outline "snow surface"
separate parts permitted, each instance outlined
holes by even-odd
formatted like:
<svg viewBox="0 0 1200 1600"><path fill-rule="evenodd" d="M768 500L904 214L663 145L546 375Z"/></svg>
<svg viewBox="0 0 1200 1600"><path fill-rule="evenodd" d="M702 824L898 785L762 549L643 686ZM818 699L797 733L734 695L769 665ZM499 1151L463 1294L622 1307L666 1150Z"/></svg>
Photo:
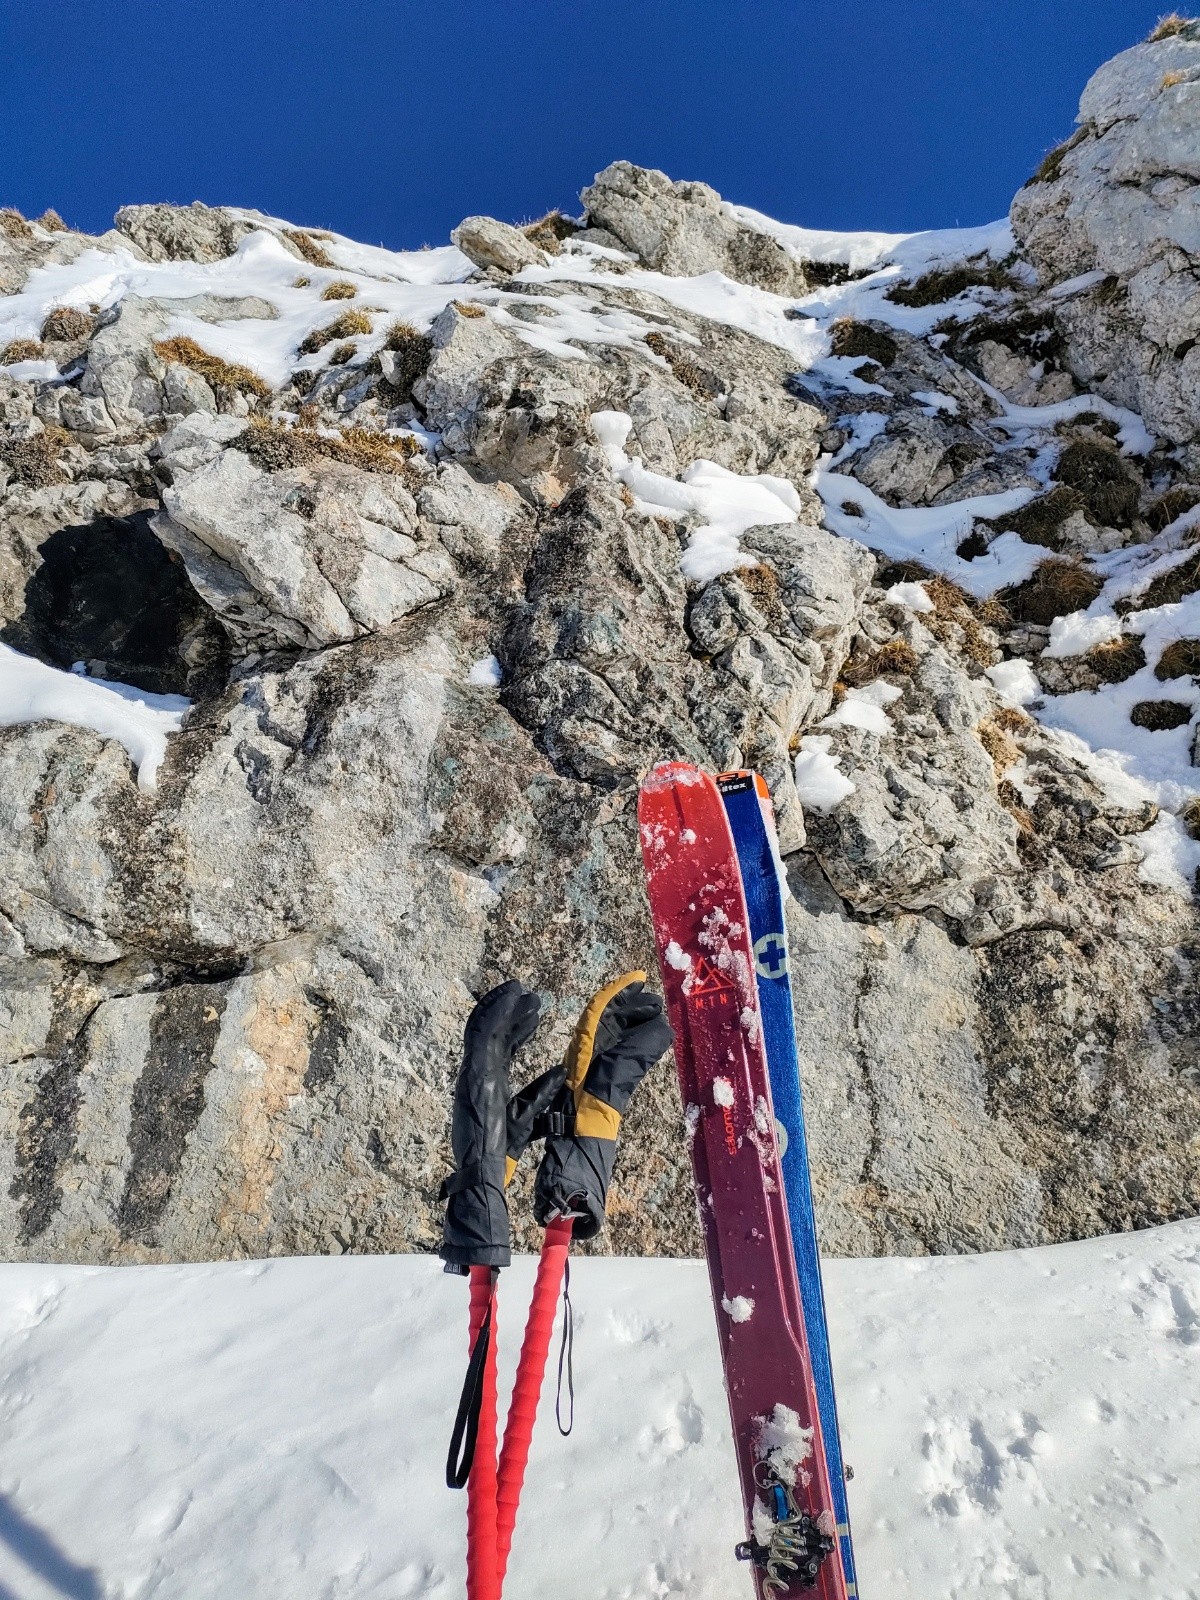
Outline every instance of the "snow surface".
<svg viewBox="0 0 1200 1600"><path fill-rule="evenodd" d="M757 564L752 556L740 552L740 538L749 528L798 522L801 506L798 493L788 480L768 474L742 475L702 458L692 463L678 480L646 469L640 458L628 456L624 448L633 424L629 414L613 411L592 413L592 427L604 449L616 477L632 491L639 511L676 520L688 514L702 519L693 529L681 560L681 569L688 580L704 584L723 572Z"/></svg>
<svg viewBox="0 0 1200 1600"><path fill-rule="evenodd" d="M474 662L468 672L466 681L469 685L494 688L499 687L502 681L502 668L498 659L490 653Z"/></svg>
<svg viewBox="0 0 1200 1600"><path fill-rule="evenodd" d="M56 669L0 643L0 728L49 720L80 726L121 742L137 767L139 789L154 791L158 772L165 755L167 735L179 730L191 701L181 696L153 694L121 684Z"/></svg>
<svg viewBox="0 0 1200 1600"><path fill-rule="evenodd" d="M179 1267L87 1268L11 1265L0 1268L0 1398L5 1422L0 1486L0 1594L16 1600L210 1600L287 1595L288 1600L455 1600L462 1595L465 1499L444 1487L444 1454L465 1365L467 1287L427 1257L347 1257ZM1195 1512L1200 1454L1200 1222L1079 1244L987 1256L827 1262L826 1281L862 1591L867 1600L1180 1600L1198 1592L1200 1521ZM699 1261L580 1258L574 1266L576 1427L567 1441L554 1429L549 1376L513 1548L509 1591L522 1600L729 1600L752 1590L731 1549L744 1535L706 1271ZM534 1269L523 1257L501 1276L498 1319L503 1387L511 1382Z"/></svg>
<svg viewBox="0 0 1200 1600"><path fill-rule="evenodd" d="M835 710L825 717L817 726L824 727L853 726L880 736L893 734L895 730L884 708L901 697L902 689L881 679L861 688L849 689Z"/></svg>
<svg viewBox="0 0 1200 1600"><path fill-rule="evenodd" d="M830 735L806 734L794 761L794 777L798 796L803 807L825 813L856 790L856 785L840 770L839 757L831 753L832 739Z"/></svg>

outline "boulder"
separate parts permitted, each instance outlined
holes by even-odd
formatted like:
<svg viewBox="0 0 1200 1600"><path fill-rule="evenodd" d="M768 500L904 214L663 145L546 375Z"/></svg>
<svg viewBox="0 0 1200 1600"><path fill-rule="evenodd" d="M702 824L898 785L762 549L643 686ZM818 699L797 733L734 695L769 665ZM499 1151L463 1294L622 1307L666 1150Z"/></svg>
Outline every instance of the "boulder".
<svg viewBox="0 0 1200 1600"><path fill-rule="evenodd" d="M745 226L729 213L715 190L699 182L673 182L662 172L619 161L604 169L580 195L591 223L613 237L647 266L672 275L695 276L714 271L779 294L799 295L808 288L802 266L773 237Z"/></svg>

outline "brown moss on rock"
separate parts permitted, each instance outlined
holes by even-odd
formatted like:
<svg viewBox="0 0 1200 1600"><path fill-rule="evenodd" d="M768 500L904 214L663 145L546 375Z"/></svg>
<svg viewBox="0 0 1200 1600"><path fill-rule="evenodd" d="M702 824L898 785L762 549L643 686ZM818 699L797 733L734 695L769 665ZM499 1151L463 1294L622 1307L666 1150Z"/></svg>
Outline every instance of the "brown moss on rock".
<svg viewBox="0 0 1200 1600"><path fill-rule="evenodd" d="M1012 734L997 718L991 717L978 724L975 730L976 736L991 758L997 779L1001 778L1005 772L1019 760L1021 751Z"/></svg>
<svg viewBox="0 0 1200 1600"><path fill-rule="evenodd" d="M69 475L60 464L59 457L64 446L70 443L70 435L58 425L50 424L37 433L23 439L0 439L0 460L8 469L13 482L37 489L69 481Z"/></svg>
<svg viewBox="0 0 1200 1600"><path fill-rule="evenodd" d="M269 385L250 369L242 365L228 362L209 353L188 336L180 336L168 340L155 342L154 348L157 355L165 362L182 365L196 372L208 382L218 396L237 392L257 398L266 398L271 392Z"/></svg>
<svg viewBox="0 0 1200 1600"><path fill-rule="evenodd" d="M881 367L890 367L899 355L899 345L892 335L867 323L850 318L840 318L830 327L832 355L854 358L868 358Z"/></svg>
<svg viewBox="0 0 1200 1600"><path fill-rule="evenodd" d="M1185 677L1200 675L1200 639L1184 638L1173 641L1164 649L1154 670L1156 678L1163 682Z"/></svg>
<svg viewBox="0 0 1200 1600"><path fill-rule="evenodd" d="M333 268L337 265L319 242L320 237L330 237L310 230L285 229L283 235L295 249L300 256L311 265L322 268Z"/></svg>
<svg viewBox="0 0 1200 1600"><path fill-rule="evenodd" d="M344 312L331 323L322 328L314 330L300 343L299 351L302 355L315 354L327 344L353 338L360 335L369 334L372 330L371 317L364 311L356 309Z"/></svg>
<svg viewBox="0 0 1200 1600"><path fill-rule="evenodd" d="M1057 618L1085 608L1097 597L1103 586L1103 581L1097 573L1080 561L1056 559L1043 561L1027 581L1003 590L998 597L1013 620L1047 627Z"/></svg>
<svg viewBox="0 0 1200 1600"><path fill-rule="evenodd" d="M42 324L41 337L44 342L73 342L90 338L97 321L95 316L73 307L62 306L52 309Z"/></svg>
<svg viewBox="0 0 1200 1600"><path fill-rule="evenodd" d="M320 298L324 301L335 301L355 298L358 292L357 285L347 280L336 280L326 286L323 290Z"/></svg>

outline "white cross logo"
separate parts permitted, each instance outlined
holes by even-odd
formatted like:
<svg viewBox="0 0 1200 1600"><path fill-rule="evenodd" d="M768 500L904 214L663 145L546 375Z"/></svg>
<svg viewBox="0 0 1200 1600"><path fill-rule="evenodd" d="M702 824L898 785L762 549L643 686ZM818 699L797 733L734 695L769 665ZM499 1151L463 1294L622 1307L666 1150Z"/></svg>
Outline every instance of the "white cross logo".
<svg viewBox="0 0 1200 1600"><path fill-rule="evenodd" d="M754 945L755 968L759 976L772 979L782 977L788 971L788 959L786 943L782 935L776 932L769 932L758 939Z"/></svg>

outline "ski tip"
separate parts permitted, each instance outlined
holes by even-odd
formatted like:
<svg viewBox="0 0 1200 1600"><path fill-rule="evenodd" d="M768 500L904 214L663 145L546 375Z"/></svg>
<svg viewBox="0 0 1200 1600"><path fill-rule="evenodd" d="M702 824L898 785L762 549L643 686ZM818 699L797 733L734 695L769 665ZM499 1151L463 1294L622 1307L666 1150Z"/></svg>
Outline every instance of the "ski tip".
<svg viewBox="0 0 1200 1600"><path fill-rule="evenodd" d="M680 786L701 785L712 781L707 774L691 764L675 761L665 761L657 764L643 776L640 787L642 793L654 793Z"/></svg>
<svg viewBox="0 0 1200 1600"><path fill-rule="evenodd" d="M717 784L722 794L742 792L752 788L761 801L770 802L770 794L765 779L757 772L747 769L735 769L721 773L717 778Z"/></svg>

